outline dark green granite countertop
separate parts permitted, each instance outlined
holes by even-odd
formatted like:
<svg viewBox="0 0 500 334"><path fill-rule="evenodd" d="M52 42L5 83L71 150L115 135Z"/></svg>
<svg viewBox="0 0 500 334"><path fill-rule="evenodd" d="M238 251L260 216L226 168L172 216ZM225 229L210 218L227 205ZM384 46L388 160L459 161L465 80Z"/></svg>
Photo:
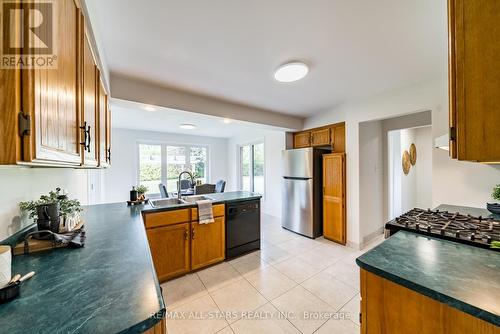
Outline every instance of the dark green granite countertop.
<svg viewBox="0 0 500 334"><path fill-rule="evenodd" d="M165 305L153 265L141 214L142 211L160 211L194 206L196 204L182 205L157 210L148 205L128 206L124 203L85 206L83 216L86 222L86 243L83 249L59 249L37 254L14 256L12 266L12 272L24 274L35 270L36 275L21 285L21 296L10 302L0 305L0 332L12 334L23 333L141 333L160 321L165 312ZM214 204L259 199L260 195L247 192L230 192L226 193L205 195L214 200ZM6 241L12 242L13 236Z"/></svg>
<svg viewBox="0 0 500 334"><path fill-rule="evenodd" d="M231 191L233 192L218 193L208 194L202 195L207 198L212 200L214 204L219 204L231 202L231 203L243 201L254 200L261 199L262 195L256 193L245 191ZM180 204L174 204L167 206L163 207L155 208L148 204L144 205L142 212L153 212L175 210L179 209L186 208L196 207L196 203L182 203Z"/></svg>
<svg viewBox="0 0 500 334"><path fill-rule="evenodd" d="M399 231L376 247L356 259L357 264L364 269L455 308L491 323L500 326L500 253L493 251L404 231Z"/></svg>
<svg viewBox="0 0 500 334"><path fill-rule="evenodd" d="M491 218L495 220L499 220L500 222L500 215L491 213L486 209L482 208L468 207L445 204L441 204L443 205L439 205L436 209L442 211L448 211L452 213L457 213L457 212L464 215L469 215L477 217L481 216L484 218Z"/></svg>

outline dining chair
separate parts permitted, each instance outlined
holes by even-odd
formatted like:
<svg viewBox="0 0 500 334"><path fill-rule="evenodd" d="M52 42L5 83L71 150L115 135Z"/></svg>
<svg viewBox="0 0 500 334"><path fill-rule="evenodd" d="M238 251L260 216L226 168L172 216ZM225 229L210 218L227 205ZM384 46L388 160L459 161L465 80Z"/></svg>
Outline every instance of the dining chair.
<svg viewBox="0 0 500 334"><path fill-rule="evenodd" d="M226 181L224 180L219 180L216 182L215 191L217 193L223 193L225 191Z"/></svg>
<svg viewBox="0 0 500 334"><path fill-rule="evenodd" d="M195 186L194 193L195 195L206 194L210 194L215 192L216 185L212 184L204 184Z"/></svg>
<svg viewBox="0 0 500 334"><path fill-rule="evenodd" d="M169 198L169 196L166 186L160 182L159 187L161 198Z"/></svg>

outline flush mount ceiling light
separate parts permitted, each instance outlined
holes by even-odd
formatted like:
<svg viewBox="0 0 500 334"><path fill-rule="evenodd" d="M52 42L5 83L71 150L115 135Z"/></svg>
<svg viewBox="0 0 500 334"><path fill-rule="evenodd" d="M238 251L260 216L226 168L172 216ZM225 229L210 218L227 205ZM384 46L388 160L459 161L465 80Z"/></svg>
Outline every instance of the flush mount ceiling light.
<svg viewBox="0 0 500 334"><path fill-rule="evenodd" d="M143 108L147 111L156 111L156 108L152 106L148 105Z"/></svg>
<svg viewBox="0 0 500 334"><path fill-rule="evenodd" d="M301 62L290 62L285 64L284 64L277 68L274 75L275 80L279 82L293 82L299 80L303 78L308 74L309 70L308 66Z"/></svg>
<svg viewBox="0 0 500 334"><path fill-rule="evenodd" d="M190 130L196 129L196 125L187 123L186 124L182 124L179 126L181 129L185 129Z"/></svg>

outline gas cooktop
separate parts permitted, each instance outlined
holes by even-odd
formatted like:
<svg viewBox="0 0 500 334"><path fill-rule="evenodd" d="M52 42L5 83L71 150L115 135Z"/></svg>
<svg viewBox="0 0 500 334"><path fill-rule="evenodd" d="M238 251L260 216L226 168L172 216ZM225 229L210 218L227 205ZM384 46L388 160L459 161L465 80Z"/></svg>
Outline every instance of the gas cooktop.
<svg viewBox="0 0 500 334"><path fill-rule="evenodd" d="M490 248L492 241L500 241L500 221L489 218L478 217L445 211L415 208L389 222L385 225L386 229L386 236L392 235L399 230L403 230L437 237L468 244L485 248Z"/></svg>

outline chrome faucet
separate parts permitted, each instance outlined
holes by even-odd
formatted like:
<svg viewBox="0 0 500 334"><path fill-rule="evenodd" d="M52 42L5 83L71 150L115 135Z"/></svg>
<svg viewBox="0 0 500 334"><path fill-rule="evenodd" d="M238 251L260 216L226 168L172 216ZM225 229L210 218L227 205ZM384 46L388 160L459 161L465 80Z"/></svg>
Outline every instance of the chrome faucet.
<svg viewBox="0 0 500 334"><path fill-rule="evenodd" d="M189 171L184 171L180 173L178 179L178 198L181 199L181 176L184 174L188 174L191 180L191 184L192 184L194 183L194 179L193 174Z"/></svg>

